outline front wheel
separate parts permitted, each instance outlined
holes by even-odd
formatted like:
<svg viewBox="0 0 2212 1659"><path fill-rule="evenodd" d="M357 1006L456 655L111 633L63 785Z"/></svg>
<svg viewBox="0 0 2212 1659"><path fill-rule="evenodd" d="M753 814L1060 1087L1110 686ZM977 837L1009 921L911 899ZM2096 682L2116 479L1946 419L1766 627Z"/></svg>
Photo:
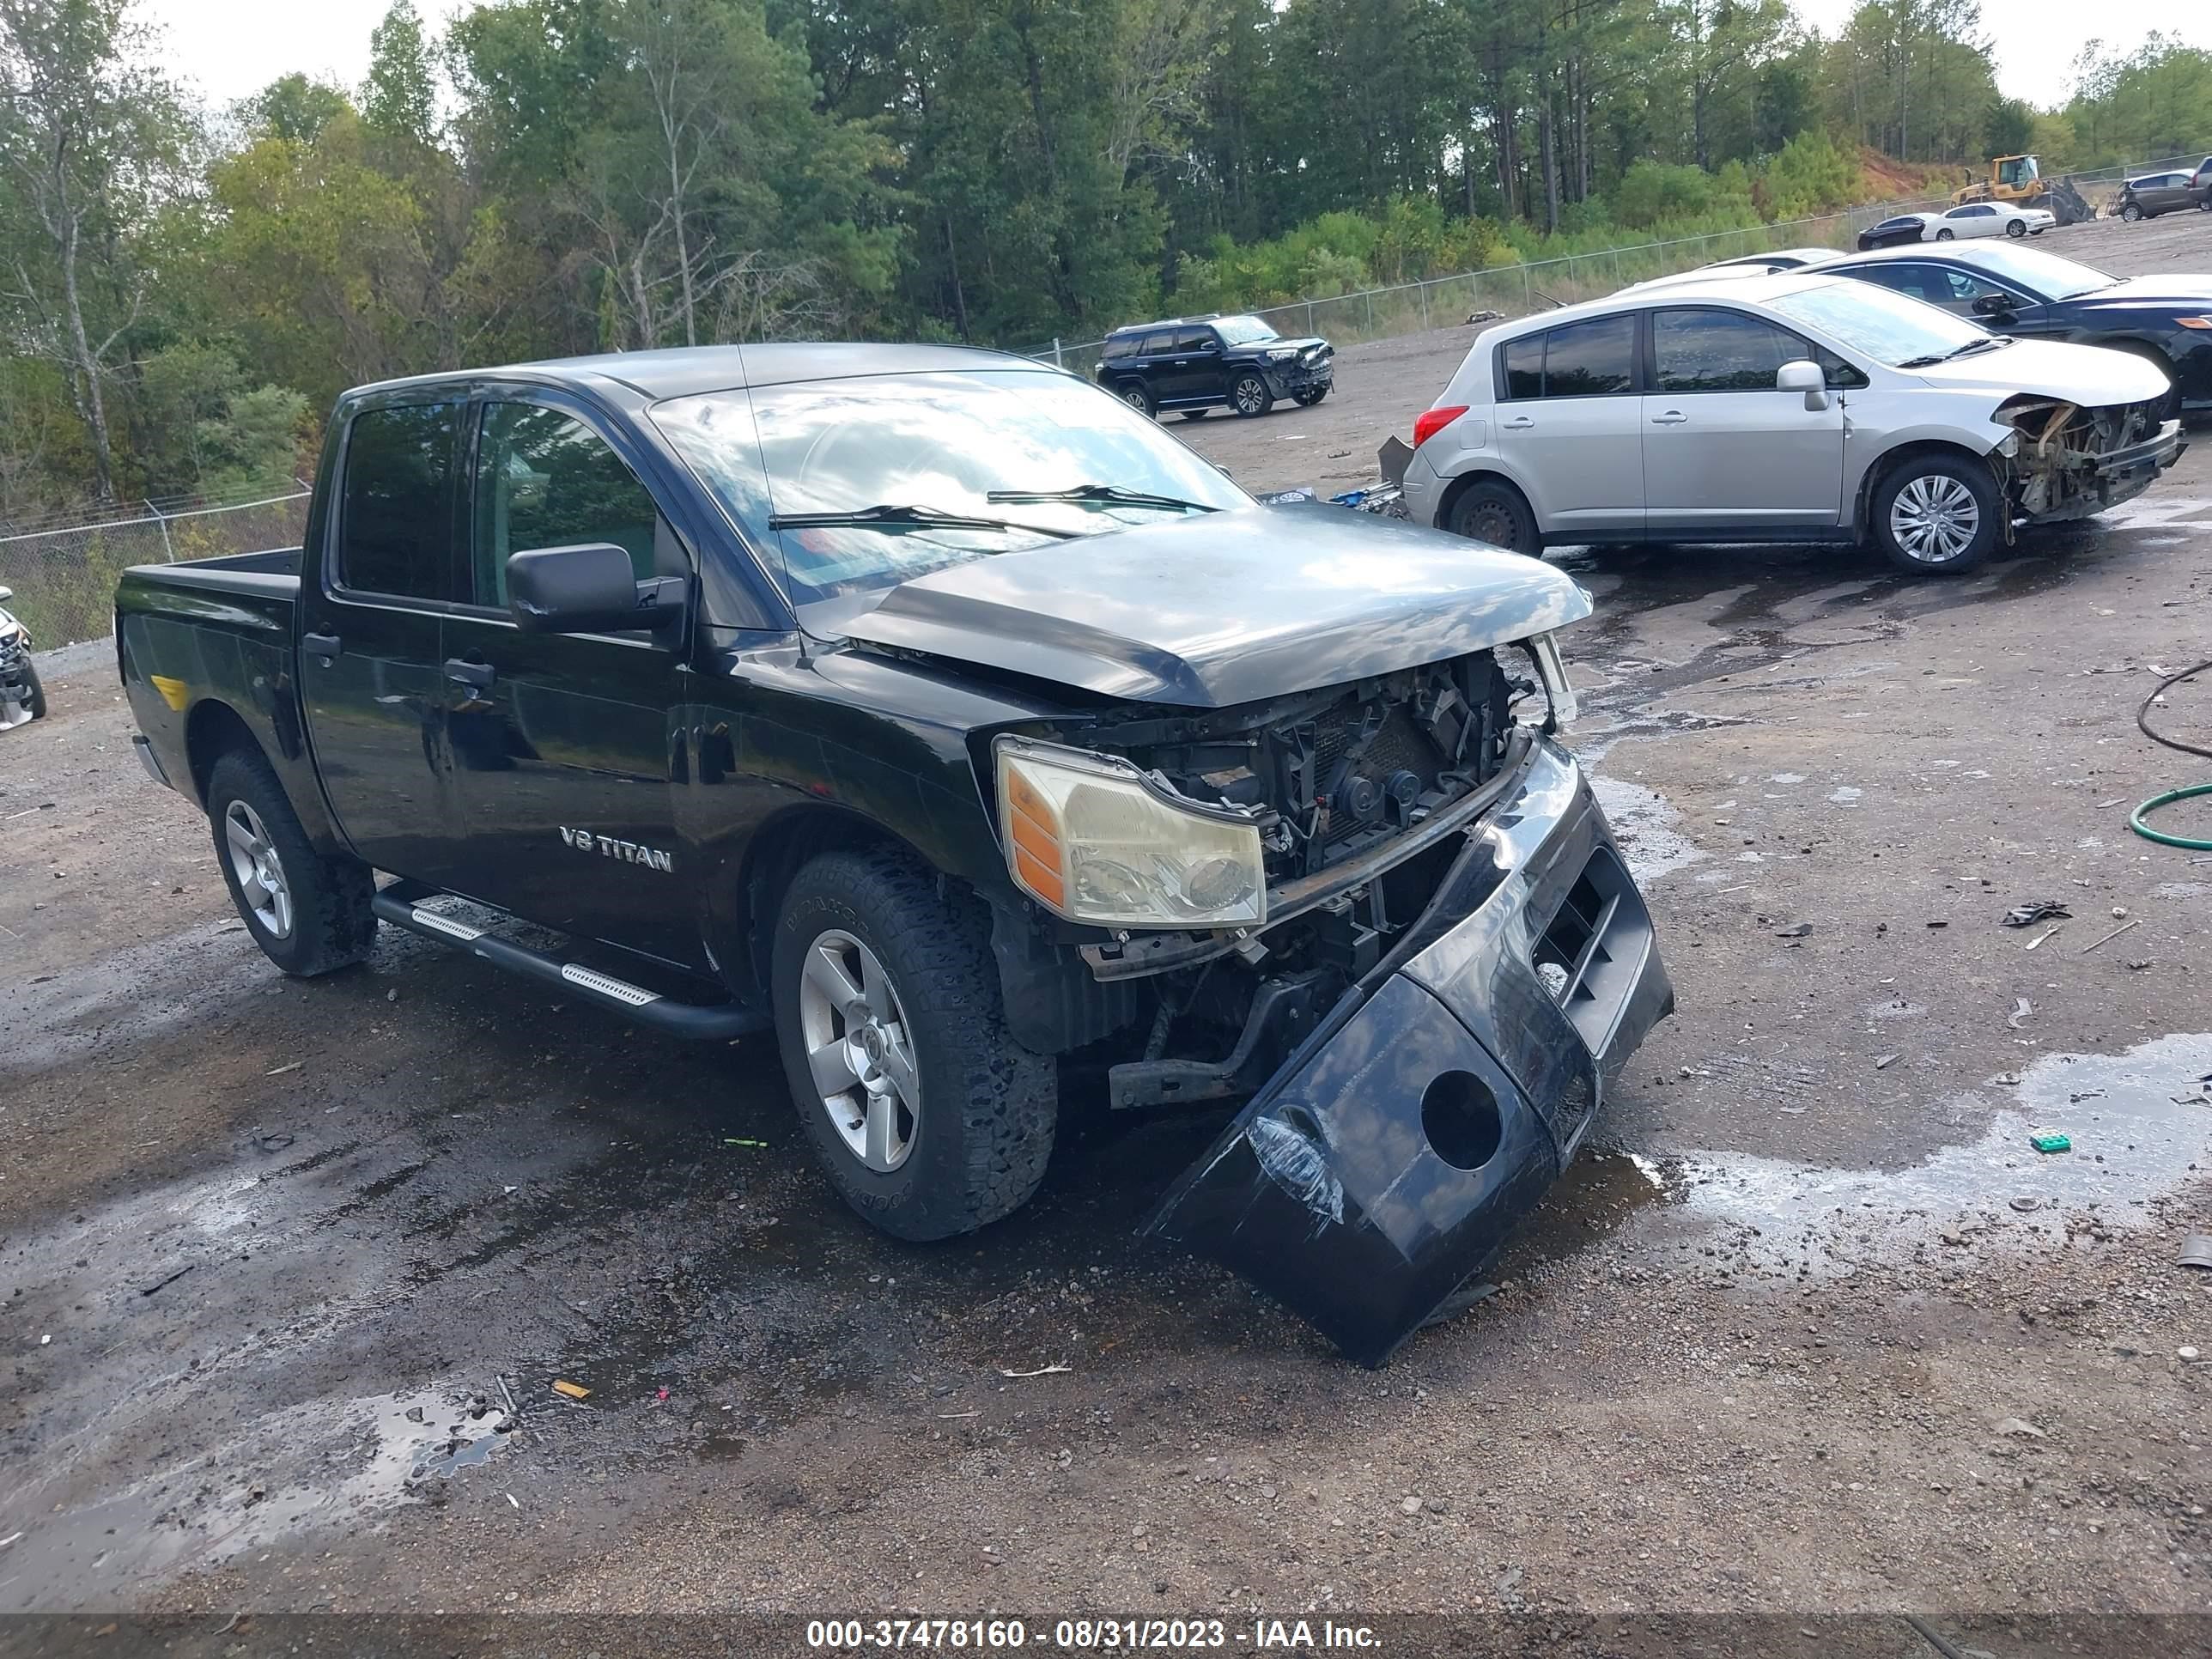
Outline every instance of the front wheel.
<svg viewBox="0 0 2212 1659"><path fill-rule="evenodd" d="M2021 219L2015 218L2009 221L2006 228L2006 234L2008 237L2018 238L2025 236L2027 233L2027 222Z"/></svg>
<svg viewBox="0 0 2212 1659"><path fill-rule="evenodd" d="M1210 409L1200 408L1181 411L1181 418L1187 422L1194 422L1203 420L1212 412Z"/></svg>
<svg viewBox="0 0 2212 1659"><path fill-rule="evenodd" d="M1293 393L1293 399L1299 406L1310 408L1318 404L1326 398L1330 388L1324 386L1303 389Z"/></svg>
<svg viewBox="0 0 2212 1659"><path fill-rule="evenodd" d="M1239 416L1254 417L1267 414L1274 399L1262 376L1255 372L1249 372L1239 376L1231 386L1231 400Z"/></svg>
<svg viewBox="0 0 2212 1659"><path fill-rule="evenodd" d="M1006 1025L984 906L896 852L829 852L811 861L795 876L780 908L772 947L771 994L783 1064L806 1136L839 1195L872 1224L901 1239L927 1242L970 1231L1015 1211L1036 1191L1052 1150L1057 1111L1055 1062L1016 1045Z"/></svg>
<svg viewBox="0 0 2212 1659"><path fill-rule="evenodd" d="M24 683L27 690L27 707L33 720L43 719L48 712L48 704L42 684L34 666L27 662L23 666Z"/></svg>
<svg viewBox="0 0 2212 1659"><path fill-rule="evenodd" d="M2128 203L2122 207L2119 216L2123 221L2129 222L2141 222L2144 216L2142 209L2136 203Z"/></svg>
<svg viewBox="0 0 2212 1659"><path fill-rule="evenodd" d="M298 977L313 977L360 962L371 949L377 923L372 908L374 879L369 867L347 855L324 856L313 847L269 763L258 752L236 749L219 757L210 772L206 797L216 858L234 904L257 945L285 973Z"/></svg>
<svg viewBox="0 0 2212 1659"><path fill-rule="evenodd" d="M1529 507L1516 489L1501 482L1484 479L1470 486L1454 503L1445 527L1454 533L1511 551L1536 556L1541 552L1539 532Z"/></svg>
<svg viewBox="0 0 2212 1659"><path fill-rule="evenodd" d="M2002 526L2003 501L1988 465L1968 458L1929 455L1910 459L1889 472L1875 492L1872 502L1873 536L1887 558L1899 569L1916 575L1961 574L1981 563L1994 546Z"/></svg>

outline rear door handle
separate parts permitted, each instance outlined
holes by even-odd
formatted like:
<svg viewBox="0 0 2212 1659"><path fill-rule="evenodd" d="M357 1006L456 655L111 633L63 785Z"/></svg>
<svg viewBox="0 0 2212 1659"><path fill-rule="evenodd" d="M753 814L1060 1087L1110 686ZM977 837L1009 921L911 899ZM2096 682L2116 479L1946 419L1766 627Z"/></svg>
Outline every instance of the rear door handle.
<svg viewBox="0 0 2212 1659"><path fill-rule="evenodd" d="M1652 417L1653 423L1665 425L1685 423L1688 418L1686 414L1677 410L1669 410Z"/></svg>
<svg viewBox="0 0 2212 1659"><path fill-rule="evenodd" d="M302 635L301 648L307 654L326 659L333 659L342 653L342 639L335 634L311 633Z"/></svg>
<svg viewBox="0 0 2212 1659"><path fill-rule="evenodd" d="M453 658L444 662L444 671L448 681L478 690L488 690L496 679L495 671L491 665Z"/></svg>
<svg viewBox="0 0 2212 1659"><path fill-rule="evenodd" d="M1518 430L1532 428L1535 423L1531 417L1519 416L1502 423L1504 429Z"/></svg>

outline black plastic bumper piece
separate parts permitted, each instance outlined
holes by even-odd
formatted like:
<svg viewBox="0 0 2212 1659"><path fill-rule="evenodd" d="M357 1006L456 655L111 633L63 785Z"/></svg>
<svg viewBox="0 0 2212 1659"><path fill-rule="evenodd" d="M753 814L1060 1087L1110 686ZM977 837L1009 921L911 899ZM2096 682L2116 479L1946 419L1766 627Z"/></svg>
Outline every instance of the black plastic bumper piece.
<svg viewBox="0 0 2212 1659"><path fill-rule="evenodd" d="M772 1022L765 1012L736 1005L703 1005L682 1002L592 969L562 961L442 914L422 908L415 900L428 894L412 885L387 888L375 895L372 907L379 920L477 957L505 969L542 982L666 1035L693 1040L728 1041L769 1030Z"/></svg>
<svg viewBox="0 0 2212 1659"><path fill-rule="evenodd" d="M1178 1180L1144 1229L1229 1266L1307 1318L1357 1363L1378 1365L1480 1269L1571 1160L1595 1116L1607 1079L1674 1002L1643 903L1573 760L1548 742L1534 750L1514 789L1476 828L1422 916L1387 959L1335 1006L1195 1165Z"/></svg>

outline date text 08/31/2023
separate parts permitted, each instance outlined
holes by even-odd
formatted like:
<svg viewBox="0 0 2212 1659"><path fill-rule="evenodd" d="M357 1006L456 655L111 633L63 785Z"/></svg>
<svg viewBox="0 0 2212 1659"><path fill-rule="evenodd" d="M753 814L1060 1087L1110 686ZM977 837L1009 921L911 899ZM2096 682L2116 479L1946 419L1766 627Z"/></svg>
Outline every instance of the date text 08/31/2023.
<svg viewBox="0 0 2212 1659"><path fill-rule="evenodd" d="M1052 1625L1048 1641L1042 1629L1036 1632L1038 1647L1078 1651L1214 1650L1241 1648L1260 1650L1329 1650L1376 1651L1381 1644L1370 1626L1301 1620L1259 1619L1245 1628L1218 1619L1058 1619ZM812 1620L805 1627L808 1647L834 1650L910 1648L1000 1652L1029 1646L1031 1634L1025 1620L1005 1619L900 1619Z"/></svg>

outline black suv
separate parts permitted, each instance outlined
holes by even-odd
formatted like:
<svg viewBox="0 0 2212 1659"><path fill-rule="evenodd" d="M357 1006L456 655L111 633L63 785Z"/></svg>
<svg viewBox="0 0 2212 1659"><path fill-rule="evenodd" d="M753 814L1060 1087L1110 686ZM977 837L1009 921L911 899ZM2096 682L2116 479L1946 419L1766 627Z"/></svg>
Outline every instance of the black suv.
<svg viewBox="0 0 2212 1659"><path fill-rule="evenodd" d="M1267 413L1277 398L1288 397L1303 407L1318 404L1333 387L1334 346L1321 338L1285 339L1256 317L1209 314L1115 329L1105 342L1096 378L1103 386L1149 416L1170 409L1198 419L1217 406L1231 406L1241 416L1255 416Z"/></svg>

